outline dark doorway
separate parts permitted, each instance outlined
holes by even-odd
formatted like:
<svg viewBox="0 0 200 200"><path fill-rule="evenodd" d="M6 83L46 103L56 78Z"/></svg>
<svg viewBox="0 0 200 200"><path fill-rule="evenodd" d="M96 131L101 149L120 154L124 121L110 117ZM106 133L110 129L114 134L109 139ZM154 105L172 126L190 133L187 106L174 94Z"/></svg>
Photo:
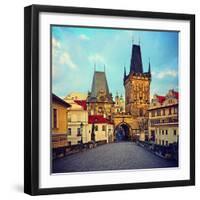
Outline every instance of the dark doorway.
<svg viewBox="0 0 200 200"><path fill-rule="evenodd" d="M130 131L128 125L124 124L120 124L122 125L117 126L115 130L115 138L117 142L122 141L129 141L130 139Z"/></svg>

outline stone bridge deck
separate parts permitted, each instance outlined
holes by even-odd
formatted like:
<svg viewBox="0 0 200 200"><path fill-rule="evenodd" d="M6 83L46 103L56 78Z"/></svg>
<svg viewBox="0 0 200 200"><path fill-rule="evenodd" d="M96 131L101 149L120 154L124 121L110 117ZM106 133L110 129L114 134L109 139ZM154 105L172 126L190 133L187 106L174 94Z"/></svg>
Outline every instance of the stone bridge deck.
<svg viewBox="0 0 200 200"><path fill-rule="evenodd" d="M120 142L118 143L113 143L107 144L75 154L62 158L53 161L53 173L75 172L92 171L114 170L137 169L160 168L173 167L177 167L177 163L171 161L165 160L147 151L141 147L137 146L134 142Z"/></svg>

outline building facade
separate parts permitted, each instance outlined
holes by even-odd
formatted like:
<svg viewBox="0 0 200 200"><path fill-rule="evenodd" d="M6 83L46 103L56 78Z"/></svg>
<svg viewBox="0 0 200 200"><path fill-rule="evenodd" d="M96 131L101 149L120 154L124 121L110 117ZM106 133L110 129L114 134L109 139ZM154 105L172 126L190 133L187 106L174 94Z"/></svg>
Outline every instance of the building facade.
<svg viewBox="0 0 200 200"><path fill-rule="evenodd" d="M72 92L68 94L64 99L65 100L86 100L87 96L87 94L86 93L76 92Z"/></svg>
<svg viewBox="0 0 200 200"><path fill-rule="evenodd" d="M125 67L124 69L124 76L123 80L125 91L125 113L117 113L113 116L113 120L115 125L115 137L117 140L117 136L121 136L119 137L134 141L138 139L141 140L145 140L148 135L148 112L147 112L150 102L150 94L151 72L151 67L149 61L148 72L144 72L143 69L141 50L140 45L132 44L132 51L130 63L130 70L127 76ZM122 134L126 136L121 137Z"/></svg>
<svg viewBox="0 0 200 200"><path fill-rule="evenodd" d="M169 90L169 92L164 96L154 95L149 108L148 110L149 114L149 140L159 145L167 146L174 143L178 143L179 136L178 119L178 92L177 92L173 90Z"/></svg>
<svg viewBox="0 0 200 200"><path fill-rule="evenodd" d="M114 141L114 136L113 134L114 130L114 126L112 122L106 118L105 118L101 115L92 115L88 117L89 129L89 133L91 137L91 140L96 142L99 143L109 143Z"/></svg>
<svg viewBox="0 0 200 200"><path fill-rule="evenodd" d="M52 126L52 146L54 154L57 151L63 150L63 154L65 151L65 147L69 146L69 142L67 140L68 122L68 108L71 106L66 102L64 101L60 98L54 94L52 94L52 112L51 110L52 118L51 128Z"/></svg>
<svg viewBox="0 0 200 200"><path fill-rule="evenodd" d="M86 101L84 100L76 100L70 99L72 100L67 99L69 100L64 100L72 106L69 108L68 117L68 133L67 138L70 145L76 145L82 143L84 144L89 142L91 139L88 129L88 115Z"/></svg>
<svg viewBox="0 0 200 200"><path fill-rule="evenodd" d="M148 72L143 72L143 67L141 53L140 45L137 45L133 44L132 49L132 53L130 67L130 71L128 75L126 75L126 70L124 70L124 77L125 97L125 103L126 101L125 107L126 113L128 113L134 116L138 117L142 117L147 116L147 111L150 101L150 92L151 74L150 61L149 63L149 67Z"/></svg>
<svg viewBox="0 0 200 200"><path fill-rule="evenodd" d="M122 94L119 96L117 91L115 98L114 111L114 113L119 113L117 114L122 113L126 112L125 111L125 102L123 97Z"/></svg>
<svg viewBox="0 0 200 200"><path fill-rule="evenodd" d="M95 71L93 77L91 92L88 93L87 101L88 109L88 114L91 115L101 115L105 117L106 118L111 119L113 111L114 106L114 102L112 96L112 95L109 91L108 85L105 72Z"/></svg>

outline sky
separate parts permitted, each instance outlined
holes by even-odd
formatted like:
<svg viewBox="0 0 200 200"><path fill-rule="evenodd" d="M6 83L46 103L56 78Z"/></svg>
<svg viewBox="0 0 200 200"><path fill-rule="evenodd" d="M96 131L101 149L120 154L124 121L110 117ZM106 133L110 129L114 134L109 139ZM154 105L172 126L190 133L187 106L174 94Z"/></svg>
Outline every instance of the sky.
<svg viewBox="0 0 200 200"><path fill-rule="evenodd" d="M123 75L124 77L124 67L126 68L126 72L129 73L130 69L130 64L132 44L140 44L141 48L143 67L144 72L148 71L149 60L150 60L152 76L151 87L150 93L152 98L153 94L165 95L169 89L174 89L178 92L178 32L155 31L112 29L81 27L53 26L51 27L52 51L52 92L58 96L64 97L73 92L81 92L86 93L91 90L93 74L94 74L94 65L97 71L105 71L110 92L115 96L117 92L124 96Z"/></svg>

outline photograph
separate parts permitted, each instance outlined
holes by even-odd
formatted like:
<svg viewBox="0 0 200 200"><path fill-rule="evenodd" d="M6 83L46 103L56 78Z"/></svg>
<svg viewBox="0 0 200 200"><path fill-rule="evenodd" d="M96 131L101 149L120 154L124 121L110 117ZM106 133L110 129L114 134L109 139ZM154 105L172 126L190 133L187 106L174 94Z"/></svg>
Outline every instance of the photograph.
<svg viewBox="0 0 200 200"><path fill-rule="evenodd" d="M151 170L161 168L179 168L179 139L181 135L179 128L179 31L168 30L134 29L103 27L77 26L58 24L50 24L50 67L51 81L50 96L51 101L50 110L51 130L49 134L51 138L50 143L51 153L50 158L51 174L68 173L87 173L135 170Z"/></svg>
<svg viewBox="0 0 200 200"><path fill-rule="evenodd" d="M26 123L24 129L24 177L25 193L33 195L107 191L184 186L195 185L195 39L195 14L156 12L78 7L39 5L32 5L25 8L25 18L24 25L25 29L24 76L25 83L24 106Z"/></svg>

